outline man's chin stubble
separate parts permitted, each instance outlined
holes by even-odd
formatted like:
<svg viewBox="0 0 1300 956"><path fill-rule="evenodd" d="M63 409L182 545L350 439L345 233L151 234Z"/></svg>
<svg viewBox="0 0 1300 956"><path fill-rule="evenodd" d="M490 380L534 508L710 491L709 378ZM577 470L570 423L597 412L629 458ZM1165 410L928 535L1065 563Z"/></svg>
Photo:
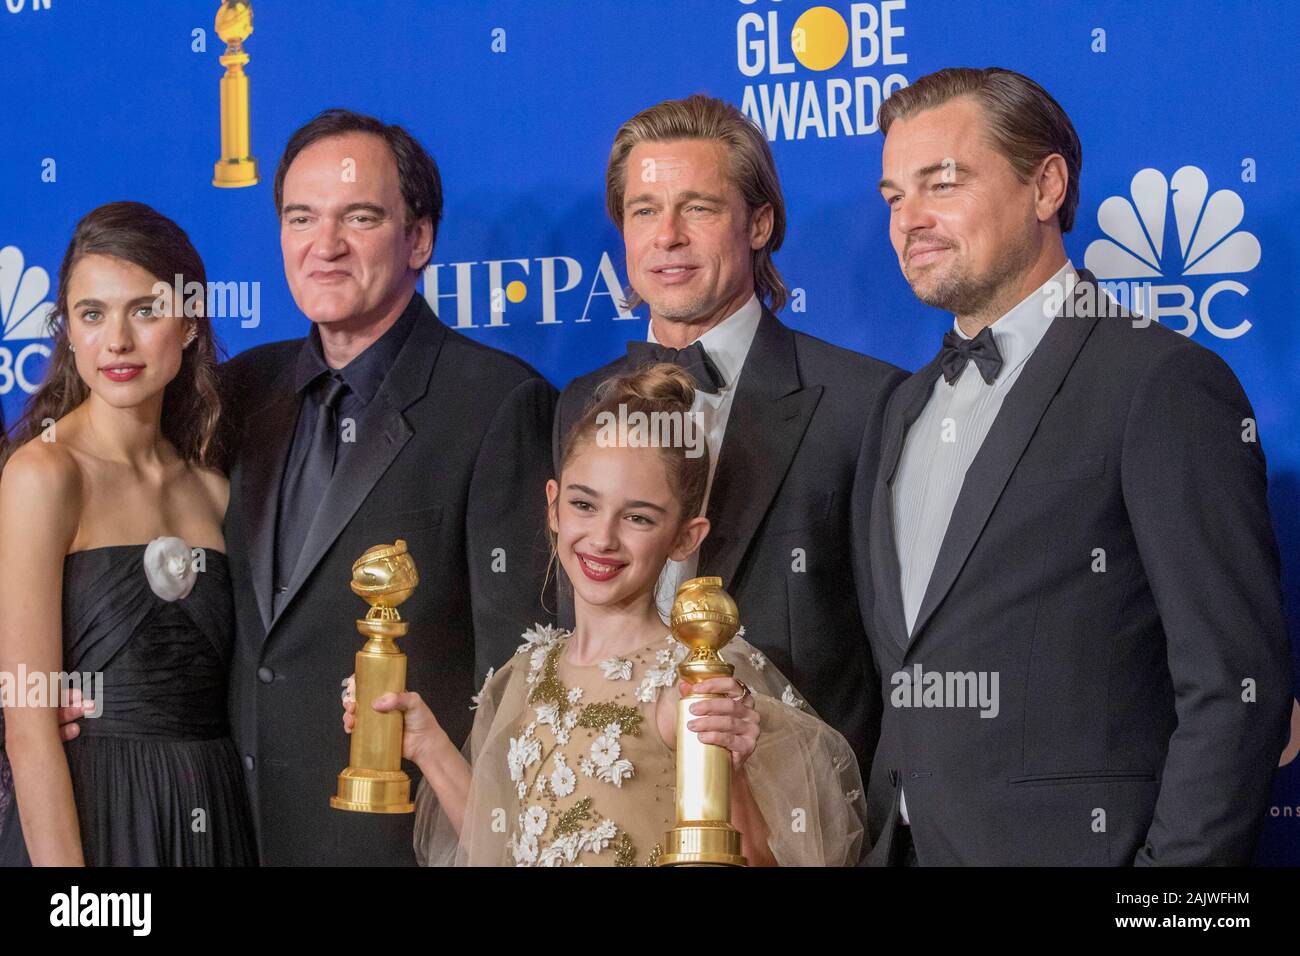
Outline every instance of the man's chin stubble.
<svg viewBox="0 0 1300 956"><path fill-rule="evenodd" d="M996 293L997 287L991 283L980 284L966 277L948 277L944 276L927 282L915 283L908 277L914 296L924 304L957 315L968 315L978 312L990 302Z"/></svg>

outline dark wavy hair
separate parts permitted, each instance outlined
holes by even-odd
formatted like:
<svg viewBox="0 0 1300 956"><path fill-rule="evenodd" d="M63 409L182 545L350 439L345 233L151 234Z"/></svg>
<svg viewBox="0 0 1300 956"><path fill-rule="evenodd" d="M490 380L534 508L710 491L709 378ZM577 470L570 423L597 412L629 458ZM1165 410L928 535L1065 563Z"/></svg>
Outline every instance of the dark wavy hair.
<svg viewBox="0 0 1300 956"><path fill-rule="evenodd" d="M78 223L60 266L54 312L50 313L48 333L54 341L52 355L44 379L15 424L7 451L0 451L0 463L14 450L41 435L46 421L60 419L87 399L91 392L77 370L68 335L68 283L77 264L87 255L105 255L132 263L171 287L179 274L182 289L197 281L205 291L204 305L193 318L197 337L184 351L179 372L164 390L161 432L186 462L208 466L221 461L218 438L221 403L216 367L219 360L218 348L206 307L206 274L203 262L184 230L170 219L143 203L122 201L107 204L90 211Z"/></svg>

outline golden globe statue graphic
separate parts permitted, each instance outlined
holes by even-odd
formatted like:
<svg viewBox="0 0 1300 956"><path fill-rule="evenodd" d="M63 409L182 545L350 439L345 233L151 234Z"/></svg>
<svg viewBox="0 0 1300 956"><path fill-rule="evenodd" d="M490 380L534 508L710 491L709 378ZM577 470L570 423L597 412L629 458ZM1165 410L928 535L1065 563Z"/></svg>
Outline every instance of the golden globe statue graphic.
<svg viewBox="0 0 1300 956"><path fill-rule="evenodd" d="M256 185L259 181L256 161L251 155L251 143L248 77L243 68L250 60L241 45L253 32L251 3L246 0L224 0L216 14L214 30L227 46L219 61L227 69L220 82L221 159L216 162L212 184L217 187L232 188Z"/></svg>
<svg viewBox="0 0 1300 956"><path fill-rule="evenodd" d="M371 605L364 619L355 621L357 632L369 639L355 657L355 698L358 702L351 741L349 766L339 774L337 795L330 799L331 808L374 813L410 813L415 809L410 797L410 778L401 770L403 718L401 711L377 712L369 704L386 693L403 693L406 680L406 655L398 650L395 639L406 634L409 623L402 621L396 607L410 597L418 584L418 573L404 541L400 538L392 545L377 545L367 549L352 567L351 589Z"/></svg>
<svg viewBox="0 0 1300 956"><path fill-rule="evenodd" d="M678 701L676 743L676 826L665 835L665 850L656 863L660 866L744 866L748 864L741 852L741 835L730 823L732 766L730 752L721 746L701 743L696 732L686 728L693 716L689 709L695 701L724 695L691 693ZM692 686L710 678L731 676L735 669L717 653L736 635L739 625L738 606L724 589L720 577L698 577L685 581L679 588L671 613L670 624L673 637L691 650L678 666L679 676Z"/></svg>

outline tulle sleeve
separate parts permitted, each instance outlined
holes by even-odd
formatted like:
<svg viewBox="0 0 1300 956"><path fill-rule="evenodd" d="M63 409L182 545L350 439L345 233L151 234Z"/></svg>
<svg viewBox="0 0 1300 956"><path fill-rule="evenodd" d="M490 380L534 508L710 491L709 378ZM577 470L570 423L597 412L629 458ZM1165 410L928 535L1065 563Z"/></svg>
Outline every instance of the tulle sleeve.
<svg viewBox="0 0 1300 956"><path fill-rule="evenodd" d="M424 866L491 866L508 864L506 826L517 802L516 785L510 778L508 766L509 740L526 703L527 657L520 657L523 647L505 666L491 674L473 703L476 714L470 734L461 751L471 766L471 782L461 829L458 834L427 781L422 779L417 789L414 828L414 846L418 862Z"/></svg>
<svg viewBox="0 0 1300 956"><path fill-rule="evenodd" d="M768 828L770 850L780 866L854 866L859 860L866 831L866 803L859 769L852 748L840 733L822 721L780 671L749 643L738 636L723 649L722 656L735 666L735 676L754 691L761 731L756 749L743 768L750 790Z"/></svg>

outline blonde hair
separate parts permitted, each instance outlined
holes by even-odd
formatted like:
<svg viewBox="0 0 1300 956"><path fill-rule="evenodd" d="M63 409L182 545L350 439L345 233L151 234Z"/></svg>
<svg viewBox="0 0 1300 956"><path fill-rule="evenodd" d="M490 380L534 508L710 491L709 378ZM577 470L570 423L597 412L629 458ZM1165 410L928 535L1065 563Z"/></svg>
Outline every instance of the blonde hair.
<svg viewBox="0 0 1300 956"><path fill-rule="evenodd" d="M772 258L783 242L786 225L784 200L772 153L763 132L730 103L696 93L684 99L664 101L637 114L620 127L611 149L606 175L606 204L609 215L621 232L623 225L627 158L634 147L641 143L692 139L717 141L726 148L730 177L752 213L765 204L773 209L773 228L766 245L752 252L752 267L756 294L775 313L783 307L787 298L786 288ZM636 308L642 301L634 290L627 290L628 308Z"/></svg>

